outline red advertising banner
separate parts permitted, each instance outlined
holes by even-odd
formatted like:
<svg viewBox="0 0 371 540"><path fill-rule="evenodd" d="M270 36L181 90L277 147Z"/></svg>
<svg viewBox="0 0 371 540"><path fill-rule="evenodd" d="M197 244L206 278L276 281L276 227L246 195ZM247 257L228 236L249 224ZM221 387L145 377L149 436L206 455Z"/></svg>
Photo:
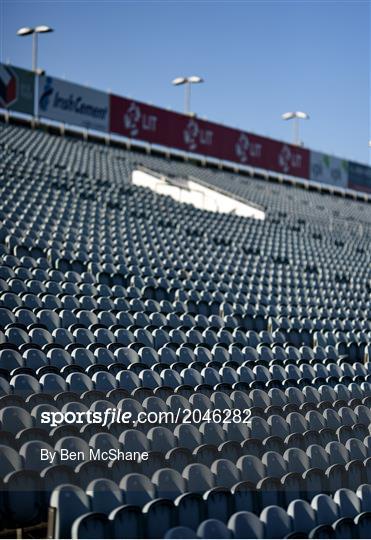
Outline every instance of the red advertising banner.
<svg viewBox="0 0 371 540"><path fill-rule="evenodd" d="M218 124L191 117L117 96L110 95L110 126L109 131L130 138L194 153L264 169L280 172L303 178L309 178L309 151L292 145L223 126Z"/></svg>

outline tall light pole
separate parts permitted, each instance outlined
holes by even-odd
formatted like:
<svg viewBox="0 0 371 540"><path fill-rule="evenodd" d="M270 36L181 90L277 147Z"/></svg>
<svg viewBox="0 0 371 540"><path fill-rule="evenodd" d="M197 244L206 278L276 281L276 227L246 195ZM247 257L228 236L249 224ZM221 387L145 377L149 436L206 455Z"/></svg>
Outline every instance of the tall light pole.
<svg viewBox="0 0 371 540"><path fill-rule="evenodd" d="M29 27L22 27L17 31L17 35L22 37L32 35L33 40L32 41L32 71L37 72L38 50L38 34L43 33L49 33L54 32L52 28L45 25L41 25L33 28Z"/></svg>
<svg viewBox="0 0 371 540"><path fill-rule="evenodd" d="M300 145L299 123L300 118L301 119L310 119L309 114L306 113L301 111L297 111L293 112L287 112L283 114L282 115L282 119L285 120L289 120L293 119L294 120L293 125L293 143L296 145Z"/></svg>
<svg viewBox="0 0 371 540"><path fill-rule="evenodd" d="M204 79L198 76L190 76L188 77L179 77L175 78L172 82L173 85L177 86L181 85L185 85L185 113L188 114L190 113L191 90L191 85L194 84L203 83Z"/></svg>
<svg viewBox="0 0 371 540"><path fill-rule="evenodd" d="M17 31L17 35L22 37L32 35L33 40L32 43L32 70L35 74L34 99L34 115L37 120L38 116L39 105L38 101L39 83L38 57L38 34L45 33L50 33L54 31L51 27L44 25L40 25L33 28L31 27L22 27Z"/></svg>

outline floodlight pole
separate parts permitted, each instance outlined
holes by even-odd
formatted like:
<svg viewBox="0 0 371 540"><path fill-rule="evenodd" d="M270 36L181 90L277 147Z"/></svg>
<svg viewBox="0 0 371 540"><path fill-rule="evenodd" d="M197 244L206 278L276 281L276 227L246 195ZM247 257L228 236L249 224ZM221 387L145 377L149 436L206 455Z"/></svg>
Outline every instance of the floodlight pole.
<svg viewBox="0 0 371 540"><path fill-rule="evenodd" d="M297 111L295 112L287 112L283 114L281 116L283 120L292 120L293 122L293 144L299 146L300 146L301 143L300 138L299 127L299 123L300 119L308 119L311 117L306 113L301 111Z"/></svg>
<svg viewBox="0 0 371 540"><path fill-rule="evenodd" d="M40 26L32 27L23 27L18 29L17 35L21 37L32 35L32 68L33 72L37 73L38 57L38 33L50 33L54 31L51 27L44 25Z"/></svg>
<svg viewBox="0 0 371 540"><path fill-rule="evenodd" d="M185 114L189 114L190 110L191 92L191 84L188 80L185 84Z"/></svg>
<svg viewBox="0 0 371 540"><path fill-rule="evenodd" d="M32 34L32 71L35 72L36 72L37 68L37 63L38 43L38 33L34 31Z"/></svg>
<svg viewBox="0 0 371 540"><path fill-rule="evenodd" d="M293 128L294 131L293 136L293 140L295 145L300 145L299 123L299 120L297 116L294 117Z"/></svg>
<svg viewBox="0 0 371 540"><path fill-rule="evenodd" d="M191 110L190 106L191 102L191 85L193 84L205 82L203 78L196 76L190 76L188 77L178 77L172 81L172 84L176 86L183 85L185 86L184 95L184 110L185 114L190 114Z"/></svg>
<svg viewBox="0 0 371 540"><path fill-rule="evenodd" d="M22 37L32 35L32 70L35 75L34 94L34 115L37 121L38 115L38 100L39 78L40 73L38 69L38 33L49 33L54 31L51 27L44 25L40 26L32 27L22 27L17 31L17 35Z"/></svg>

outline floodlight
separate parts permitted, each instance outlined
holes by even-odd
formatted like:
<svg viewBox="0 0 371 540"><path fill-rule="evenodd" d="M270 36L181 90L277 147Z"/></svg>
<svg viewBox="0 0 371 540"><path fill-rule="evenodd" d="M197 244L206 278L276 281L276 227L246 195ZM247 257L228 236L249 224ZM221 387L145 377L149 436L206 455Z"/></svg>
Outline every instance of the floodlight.
<svg viewBox="0 0 371 540"><path fill-rule="evenodd" d="M34 30L33 28L27 27L22 27L17 31L17 35L20 36L24 36L28 35L33 34Z"/></svg>
<svg viewBox="0 0 371 540"><path fill-rule="evenodd" d="M37 74L37 60L38 46L38 42L37 35L43 33L50 33L54 31L52 28L46 25L40 25L33 28L31 27L22 27L17 31L17 35L21 37L32 35L33 39L32 48L32 70Z"/></svg>
<svg viewBox="0 0 371 540"><path fill-rule="evenodd" d="M281 117L284 120L288 120L293 119L294 121L293 128L294 126L294 137L293 141L295 145L300 145L299 127L299 123L298 120L301 119L310 119L309 114L302 111L296 111L294 112L287 112L282 114Z"/></svg>
<svg viewBox="0 0 371 540"><path fill-rule="evenodd" d="M191 88L191 84L203 83L204 79L201 77L193 75L194 76L184 77L178 77L174 79L173 78L172 84L176 86L185 84L185 112L186 114L190 114L190 106Z"/></svg>
<svg viewBox="0 0 371 540"><path fill-rule="evenodd" d="M48 33L53 32L53 30L52 28L45 25L39 25L41 26L36 26L34 30L37 33Z"/></svg>

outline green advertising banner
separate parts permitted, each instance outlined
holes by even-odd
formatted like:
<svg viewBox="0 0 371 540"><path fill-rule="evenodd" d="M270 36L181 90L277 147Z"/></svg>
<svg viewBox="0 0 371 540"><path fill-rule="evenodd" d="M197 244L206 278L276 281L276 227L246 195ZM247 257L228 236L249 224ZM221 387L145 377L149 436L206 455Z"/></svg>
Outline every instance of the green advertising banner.
<svg viewBox="0 0 371 540"><path fill-rule="evenodd" d="M33 72L9 65L0 64L0 107L2 108L32 115L34 114L34 102L35 80L35 76Z"/></svg>

